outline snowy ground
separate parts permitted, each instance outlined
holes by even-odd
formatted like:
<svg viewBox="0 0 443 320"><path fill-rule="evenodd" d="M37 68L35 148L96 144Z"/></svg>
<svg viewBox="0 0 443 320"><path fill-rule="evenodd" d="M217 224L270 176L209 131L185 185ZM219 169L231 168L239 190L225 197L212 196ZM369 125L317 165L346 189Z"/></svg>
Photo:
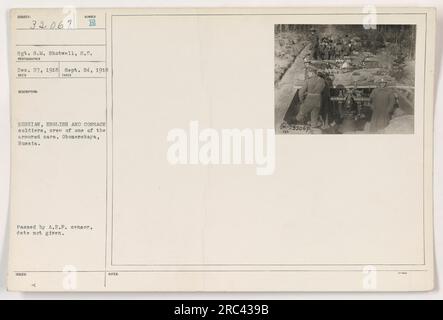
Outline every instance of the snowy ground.
<svg viewBox="0 0 443 320"><path fill-rule="evenodd" d="M275 89L275 123L276 133L280 133L280 126L282 122L286 112L297 90L303 83L305 77L304 74L304 62L303 57L310 52L309 46L306 46L295 59L293 63L290 67L286 72L280 81L276 84Z"/></svg>
<svg viewBox="0 0 443 320"><path fill-rule="evenodd" d="M296 58L305 47L308 43L301 38L301 37L292 32L284 32L276 35L275 40L275 65L274 69L275 75L275 83L279 82L287 70L289 69Z"/></svg>

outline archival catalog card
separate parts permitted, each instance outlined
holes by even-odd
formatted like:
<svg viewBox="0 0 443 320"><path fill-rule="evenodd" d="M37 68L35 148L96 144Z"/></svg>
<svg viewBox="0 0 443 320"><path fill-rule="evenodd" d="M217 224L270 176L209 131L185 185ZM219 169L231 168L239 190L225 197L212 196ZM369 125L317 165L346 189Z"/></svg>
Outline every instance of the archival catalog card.
<svg viewBox="0 0 443 320"><path fill-rule="evenodd" d="M12 167L10 233L9 290L27 291L425 291L434 289L433 231L433 128L434 62L436 11L426 8L278 8L170 9L69 9L13 9L10 13L10 62L12 113Z"/></svg>

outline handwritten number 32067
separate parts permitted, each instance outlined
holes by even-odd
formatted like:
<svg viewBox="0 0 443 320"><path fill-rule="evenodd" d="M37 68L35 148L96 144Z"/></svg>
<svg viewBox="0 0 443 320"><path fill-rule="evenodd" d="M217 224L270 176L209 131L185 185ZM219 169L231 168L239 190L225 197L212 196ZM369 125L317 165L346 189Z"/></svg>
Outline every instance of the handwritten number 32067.
<svg viewBox="0 0 443 320"><path fill-rule="evenodd" d="M49 25L44 22L46 21L42 21L32 20L31 29L30 27L31 30L40 29L48 29L52 30L61 29L67 29L71 28L72 22L72 20L63 21L55 22L57 21L52 21Z"/></svg>

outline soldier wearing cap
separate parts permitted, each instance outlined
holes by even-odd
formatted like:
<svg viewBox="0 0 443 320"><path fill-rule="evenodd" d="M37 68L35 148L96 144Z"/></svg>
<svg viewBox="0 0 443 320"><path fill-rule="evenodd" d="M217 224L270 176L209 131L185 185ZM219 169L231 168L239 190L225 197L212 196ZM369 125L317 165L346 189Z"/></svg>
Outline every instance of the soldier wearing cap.
<svg viewBox="0 0 443 320"><path fill-rule="evenodd" d="M326 85L325 80L320 77L315 69L309 67L308 72L308 77L305 82L303 86L299 91L299 96L301 103L300 110L295 119L299 122L303 122L306 116L310 114L311 122L311 127L318 127L318 117L320 112L322 100L322 93Z"/></svg>
<svg viewBox="0 0 443 320"><path fill-rule="evenodd" d="M319 37L315 29L313 28L311 29L310 42L311 42L312 58L315 60L317 60L319 55L319 45L320 47L319 41Z"/></svg>
<svg viewBox="0 0 443 320"><path fill-rule="evenodd" d="M335 45L333 40L331 39L330 38L329 45L329 59L331 60L335 60L336 58Z"/></svg>
<svg viewBox="0 0 443 320"><path fill-rule="evenodd" d="M373 112L372 115L370 125L370 132L375 133L386 128L389 123L391 114L394 108L396 100L394 93L390 88L387 88L387 81L380 79L378 88L374 89L369 97Z"/></svg>
<svg viewBox="0 0 443 320"><path fill-rule="evenodd" d="M343 56L343 45L341 41L339 39L335 45L335 50L334 48L335 53L335 57L341 59Z"/></svg>
<svg viewBox="0 0 443 320"><path fill-rule="evenodd" d="M349 37L350 36L346 34L343 43L343 54L346 56L350 56L352 52L352 45L351 41Z"/></svg>
<svg viewBox="0 0 443 320"><path fill-rule="evenodd" d="M331 125L335 123L335 116L334 107L331 101L330 91L333 86L333 81L330 75L326 72L318 75L325 80L325 86L322 92L322 100L320 112L321 117L324 123L322 129L327 129Z"/></svg>

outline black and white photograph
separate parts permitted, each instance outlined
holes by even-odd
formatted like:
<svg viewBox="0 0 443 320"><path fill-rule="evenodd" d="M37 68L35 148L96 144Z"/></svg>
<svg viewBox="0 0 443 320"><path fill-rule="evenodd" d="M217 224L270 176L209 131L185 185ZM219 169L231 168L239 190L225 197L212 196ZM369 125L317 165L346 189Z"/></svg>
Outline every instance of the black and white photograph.
<svg viewBox="0 0 443 320"><path fill-rule="evenodd" d="M275 97L275 126L276 134L414 134L416 25L314 25L280 24L275 26L275 42L274 79Z"/></svg>
<svg viewBox="0 0 443 320"><path fill-rule="evenodd" d="M275 300L443 299L443 236L443 188L443 115L443 52L443 0L424 3L349 0L332 5L324 0L305 2L294 0L283 3L246 0L243 6L217 0L192 0L185 4L156 0L144 3L88 0L35 1L31 7L18 0L3 0L0 4L0 84L0 230L0 300L56 299L128 299L161 301L144 310L148 317L160 312L158 319L217 318L236 317L283 319L297 309Z"/></svg>

